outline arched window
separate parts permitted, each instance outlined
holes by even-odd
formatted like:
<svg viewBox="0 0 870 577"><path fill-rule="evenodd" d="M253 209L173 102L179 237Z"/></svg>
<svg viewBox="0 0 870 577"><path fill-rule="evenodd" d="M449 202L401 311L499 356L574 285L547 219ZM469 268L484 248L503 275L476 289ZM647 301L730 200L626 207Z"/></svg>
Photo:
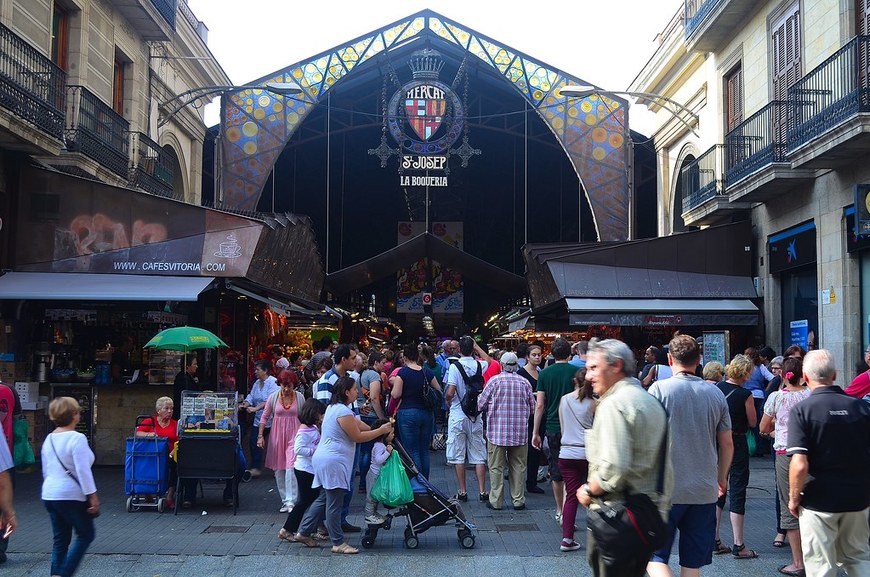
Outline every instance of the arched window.
<svg viewBox="0 0 870 577"><path fill-rule="evenodd" d="M687 196L685 191L692 185L692 180L694 180L694 188L696 191L699 185L697 181L697 172L692 170L684 171L686 167L694 163L696 159L693 154L687 154L682 160L676 172L677 176L676 185L673 192L672 219L672 233L681 232L688 230L694 230L696 227L687 227L682 217L683 209L683 200Z"/></svg>
<svg viewBox="0 0 870 577"><path fill-rule="evenodd" d="M167 144L162 148L170 158L173 171L172 174L172 198L183 201L185 201L184 176L178 157L173 147Z"/></svg>

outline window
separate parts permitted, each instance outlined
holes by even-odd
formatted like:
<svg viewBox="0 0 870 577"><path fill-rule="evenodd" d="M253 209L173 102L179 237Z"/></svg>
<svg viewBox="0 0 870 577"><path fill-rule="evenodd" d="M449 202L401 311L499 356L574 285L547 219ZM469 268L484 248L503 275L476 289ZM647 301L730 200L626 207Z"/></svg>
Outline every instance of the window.
<svg viewBox="0 0 870 577"><path fill-rule="evenodd" d="M788 88L801 77L802 64L801 57L801 24L799 3L795 2L773 21L771 28L772 53L772 68L773 100L786 100Z"/></svg>
<svg viewBox="0 0 870 577"><path fill-rule="evenodd" d="M69 44L69 14L55 4L53 15L52 26L51 49L51 60L60 68L67 72Z"/></svg>
<svg viewBox="0 0 870 577"><path fill-rule="evenodd" d="M731 131L743 122L744 109L743 86L742 69L739 63L724 77L725 115L725 130L726 134Z"/></svg>
<svg viewBox="0 0 870 577"><path fill-rule="evenodd" d="M126 63L116 58L114 62L113 94L112 103L113 110L120 115L123 116L123 112L124 96L125 92L124 87Z"/></svg>

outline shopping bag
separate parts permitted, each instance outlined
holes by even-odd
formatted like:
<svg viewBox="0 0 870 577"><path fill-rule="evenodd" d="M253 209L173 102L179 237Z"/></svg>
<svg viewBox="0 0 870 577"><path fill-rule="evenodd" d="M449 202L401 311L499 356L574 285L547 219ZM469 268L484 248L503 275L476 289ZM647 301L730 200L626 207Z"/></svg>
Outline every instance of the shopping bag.
<svg viewBox="0 0 870 577"><path fill-rule="evenodd" d="M35 456L31 446L27 439L29 429L29 425L27 419L16 419L13 424L13 459L16 469L23 471L27 469L35 463Z"/></svg>
<svg viewBox="0 0 870 577"><path fill-rule="evenodd" d="M393 451L381 468L380 473L370 493L371 499L388 507L397 507L413 501L413 492L410 482L397 451Z"/></svg>
<svg viewBox="0 0 870 577"><path fill-rule="evenodd" d="M748 449L748 453L750 457L755 456L756 452L756 446L757 446L756 442L755 433L752 429L746 432L747 441Z"/></svg>

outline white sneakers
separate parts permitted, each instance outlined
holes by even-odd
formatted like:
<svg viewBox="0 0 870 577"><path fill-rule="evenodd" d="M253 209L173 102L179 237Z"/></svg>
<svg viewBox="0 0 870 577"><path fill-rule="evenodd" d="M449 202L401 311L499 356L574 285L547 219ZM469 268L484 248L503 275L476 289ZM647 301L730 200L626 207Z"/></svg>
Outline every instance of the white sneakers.
<svg viewBox="0 0 870 577"><path fill-rule="evenodd" d="M385 522L385 518L379 514L375 513L376 514L367 515L364 520L365 520L366 524L371 525L380 525Z"/></svg>
<svg viewBox="0 0 870 577"><path fill-rule="evenodd" d="M293 504L287 503L286 503L282 505L283 506L279 509L279 513L288 513L292 511L293 509Z"/></svg>

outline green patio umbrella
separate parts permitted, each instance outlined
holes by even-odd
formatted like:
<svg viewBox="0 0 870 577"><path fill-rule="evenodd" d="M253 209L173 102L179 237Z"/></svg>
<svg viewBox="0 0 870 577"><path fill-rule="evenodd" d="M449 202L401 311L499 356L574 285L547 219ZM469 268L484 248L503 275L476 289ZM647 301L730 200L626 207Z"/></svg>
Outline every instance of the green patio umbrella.
<svg viewBox="0 0 870 577"><path fill-rule="evenodd" d="M186 352L199 349L208 349L228 346L225 342L208 330L195 327L184 326L166 329L160 332L144 345L145 348L153 348L159 350L173 350Z"/></svg>

